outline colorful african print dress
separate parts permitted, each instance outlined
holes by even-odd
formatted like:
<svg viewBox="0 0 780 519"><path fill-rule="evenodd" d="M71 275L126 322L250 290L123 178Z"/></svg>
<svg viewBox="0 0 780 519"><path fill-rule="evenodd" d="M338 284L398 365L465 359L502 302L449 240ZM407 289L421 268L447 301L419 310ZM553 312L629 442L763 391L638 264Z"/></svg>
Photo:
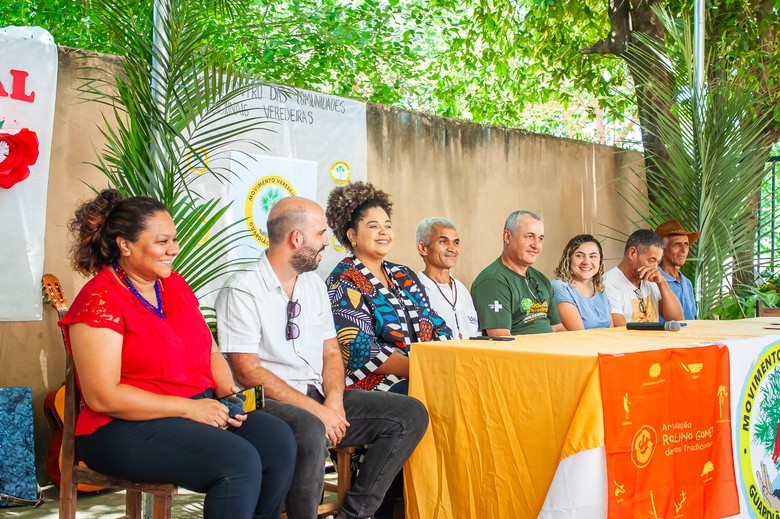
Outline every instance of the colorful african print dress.
<svg viewBox="0 0 780 519"><path fill-rule="evenodd" d="M338 264L327 279L328 291L332 306L338 341L345 361L347 387L351 389L386 390L403 379L394 375L378 374L374 371L385 362L394 351L407 355L411 343L451 338L451 332L444 320L432 310L423 286L409 267L384 261L383 265L394 287L389 291L356 257L349 255Z"/></svg>

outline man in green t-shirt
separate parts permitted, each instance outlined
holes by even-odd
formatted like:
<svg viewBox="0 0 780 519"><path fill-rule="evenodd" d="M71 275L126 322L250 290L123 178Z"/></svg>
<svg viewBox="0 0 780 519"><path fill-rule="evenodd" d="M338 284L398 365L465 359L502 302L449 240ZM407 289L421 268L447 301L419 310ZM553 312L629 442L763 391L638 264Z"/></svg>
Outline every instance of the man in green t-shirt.
<svg viewBox="0 0 780 519"><path fill-rule="evenodd" d="M544 227L541 217L532 211L521 210L511 213L505 223L503 234L503 250L501 256L482 271L473 282L471 290L481 329L490 336L500 336L564 331L554 299L554 293L548 278L531 266L543 249Z"/></svg>

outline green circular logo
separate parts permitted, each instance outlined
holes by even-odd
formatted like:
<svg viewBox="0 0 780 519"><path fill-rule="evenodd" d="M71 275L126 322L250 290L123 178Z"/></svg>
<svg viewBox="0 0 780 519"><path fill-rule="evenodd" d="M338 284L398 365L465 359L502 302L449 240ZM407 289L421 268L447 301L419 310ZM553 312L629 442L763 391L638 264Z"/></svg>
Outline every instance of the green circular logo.
<svg viewBox="0 0 780 519"><path fill-rule="evenodd" d="M755 361L743 385L739 404L738 419L735 424L737 438L738 456L737 462L742 483L742 490L748 505L748 511L752 518L777 517L780 510L780 500L777 493L780 486L780 462L774 454L778 441L778 422L780 422L780 370L777 365L780 361L780 341L768 346Z"/></svg>
<svg viewBox="0 0 780 519"><path fill-rule="evenodd" d="M274 205L280 200L288 196L296 196L296 189L284 178L277 175L269 175L259 179L249 188L245 202L245 210L246 224L251 235L261 246L268 247L270 243L267 232L267 217Z"/></svg>
<svg viewBox="0 0 780 519"><path fill-rule="evenodd" d="M527 298L523 298L521 302L521 307L523 311L527 312L531 309L532 305L532 303L531 299Z"/></svg>

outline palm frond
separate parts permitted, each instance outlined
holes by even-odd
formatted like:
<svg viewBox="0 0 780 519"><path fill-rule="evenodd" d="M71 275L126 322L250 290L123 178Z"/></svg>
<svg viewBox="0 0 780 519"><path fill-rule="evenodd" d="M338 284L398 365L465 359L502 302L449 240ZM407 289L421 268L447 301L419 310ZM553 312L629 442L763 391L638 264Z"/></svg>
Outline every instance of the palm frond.
<svg viewBox="0 0 780 519"><path fill-rule="evenodd" d="M263 82L238 72L211 52L207 42L214 29L210 19L215 10L230 14L238 5L238 0L162 0L156 24L151 2L142 10L131 0L97 0L96 5L120 55L118 69L87 71L80 90L82 98L105 105L101 131L105 144L92 164L106 175L110 184L127 196L150 196L158 199L169 208L177 227L181 248L174 265L196 291L204 290L222 276L241 268L248 261L237 256L229 259L229 253L238 241L246 235L242 221L227 223L228 208L220 198L204 199L191 187L197 176L192 173L193 167L223 183L230 181L230 153L236 149L258 151L266 149L258 139L246 137L274 129L261 111L243 109L244 100L264 86ZM226 117L240 109L243 117Z"/></svg>
<svg viewBox="0 0 780 519"><path fill-rule="evenodd" d="M177 229L181 247L175 261L175 268L188 282L197 293L219 277L239 270L253 260L242 258L227 259L226 254L239 239L248 234L241 220L220 228L219 223L230 206L221 205L221 200L212 200L198 204L186 199L181 199L171 209L172 216L177 224Z"/></svg>
<svg viewBox="0 0 780 519"><path fill-rule="evenodd" d="M769 151L765 134L770 118L753 110L757 103L755 92L747 88L740 88L740 81L746 71L733 71L729 74L710 74L710 77L729 77L729 83L711 81L701 92L694 85L693 37L689 20L674 17L659 8L657 13L666 28L667 44L639 36L629 49L629 58L637 68L649 60L661 62L676 81L670 86L650 79L643 85L651 95L673 100L671 112L657 114L657 135L664 144L668 156L655 156L646 150L646 159L655 165L647 170L646 186L650 196L650 205L643 219L648 227L654 228L664 221L673 218L679 220L683 226L699 230L701 234L691 251L692 258L684 267L697 288L701 317L707 317L716 308L723 296L738 289L734 274L747 267L739 263L742 251L751 250L756 235L755 200L760 188ZM711 72L720 65L712 56L708 56L704 67ZM629 193L627 200L634 206L640 193Z"/></svg>

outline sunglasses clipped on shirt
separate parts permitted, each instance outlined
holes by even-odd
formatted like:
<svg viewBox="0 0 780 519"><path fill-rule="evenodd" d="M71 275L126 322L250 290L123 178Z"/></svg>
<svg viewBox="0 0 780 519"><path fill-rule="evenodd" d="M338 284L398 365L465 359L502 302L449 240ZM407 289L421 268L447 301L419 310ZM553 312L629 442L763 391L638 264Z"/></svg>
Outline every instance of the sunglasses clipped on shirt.
<svg viewBox="0 0 780 519"><path fill-rule="evenodd" d="M646 317L647 315L647 310L645 301L642 293L640 289L636 288L638 289L634 289L634 293L638 300L639 309L643 316Z"/></svg>
<svg viewBox="0 0 780 519"><path fill-rule="evenodd" d="M300 330L297 324L291 320L299 316L301 312L301 305L296 301L288 301L286 310L287 318L285 332L286 340L296 340L300 335Z"/></svg>
<svg viewBox="0 0 780 519"><path fill-rule="evenodd" d="M527 275L526 279L526 283L529 289L535 293L536 299L539 303L545 300L545 294L541 291L537 280L529 275Z"/></svg>

